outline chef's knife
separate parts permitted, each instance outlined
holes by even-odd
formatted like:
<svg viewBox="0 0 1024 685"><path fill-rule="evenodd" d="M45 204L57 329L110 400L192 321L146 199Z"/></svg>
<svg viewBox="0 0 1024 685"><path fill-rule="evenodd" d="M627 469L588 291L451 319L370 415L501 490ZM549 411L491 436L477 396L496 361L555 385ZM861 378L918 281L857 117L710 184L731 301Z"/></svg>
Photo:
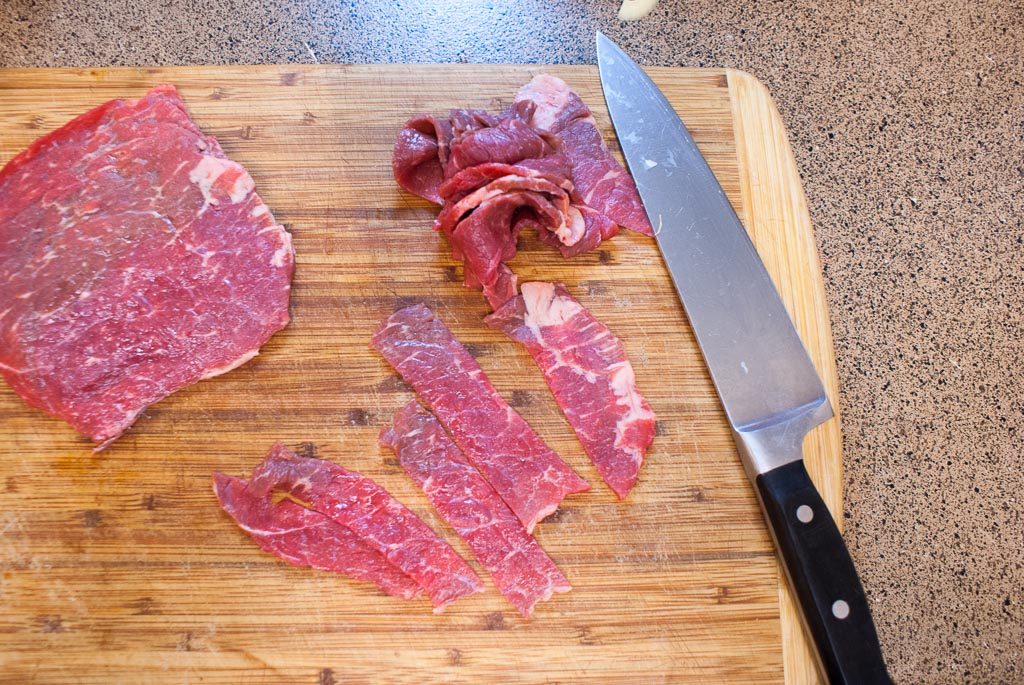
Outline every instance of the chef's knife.
<svg viewBox="0 0 1024 685"><path fill-rule="evenodd" d="M727 414L744 466L755 487L787 573L795 591L824 673L832 683L865 684L890 682L863 588L838 528L807 473L801 453L805 433L834 415L821 381L754 246L721 187L681 120L659 89L617 45L598 32L597 53L603 90L616 133L656 234L656 238Z"/></svg>

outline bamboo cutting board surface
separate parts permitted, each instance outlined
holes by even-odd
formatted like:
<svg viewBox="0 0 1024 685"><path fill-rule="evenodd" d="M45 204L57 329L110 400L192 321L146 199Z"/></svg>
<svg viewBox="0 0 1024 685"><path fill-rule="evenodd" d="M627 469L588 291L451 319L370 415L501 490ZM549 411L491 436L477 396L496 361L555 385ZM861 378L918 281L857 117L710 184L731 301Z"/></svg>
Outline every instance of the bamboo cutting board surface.
<svg viewBox="0 0 1024 685"><path fill-rule="evenodd" d="M79 113L112 97L138 97L158 82L177 84L197 123L250 171L263 198L292 233L297 257L290 325L238 370L183 390L149 409L131 431L98 455L71 428L24 405L7 386L0 387L0 432L6 453L0 463L0 680L6 682L401 683L496 682L811 682L815 674L767 533L700 354L654 244L627 231L592 253L567 261L526 235L513 267L522 280L559 280L624 340L642 390L659 416L659 432L636 490L620 505L599 479L525 351L481 323L487 310L481 295L460 286L461 270L431 226L435 208L398 190L390 171L390 144L407 115L459 106L501 107L540 66L300 66L0 71L0 163ZM425 600L404 602L337 575L292 567L258 550L218 507L211 491L211 471L246 475L278 438L301 451L335 461L376 479L431 524L468 559L472 557L375 437L394 411L413 396L367 345L374 326L396 308L419 300L429 304L475 355L495 386L593 487L536 528L538 538L576 588L541 606L529 622L518 617L482 572L489 589L434 616ZM829 325L812 229L784 129L764 88L744 73L711 70L653 69L652 74L690 128L760 250L836 403L837 391ZM841 509L840 439L837 419L817 429L805 443L810 470L834 513ZM580 92L610 140L612 133L593 67L550 68Z"/></svg>

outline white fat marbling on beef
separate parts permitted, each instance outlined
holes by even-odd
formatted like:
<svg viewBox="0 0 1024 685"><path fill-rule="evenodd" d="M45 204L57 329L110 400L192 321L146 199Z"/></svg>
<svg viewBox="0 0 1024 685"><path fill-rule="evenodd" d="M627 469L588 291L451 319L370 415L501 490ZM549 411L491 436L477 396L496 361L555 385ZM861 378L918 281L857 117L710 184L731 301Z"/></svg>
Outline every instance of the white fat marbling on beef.
<svg viewBox="0 0 1024 685"><path fill-rule="evenodd" d="M242 202L254 189L254 182L250 175L238 164L228 159L208 155L204 155L189 173L189 180L199 188L204 200L200 213L205 212L210 205L217 205L220 201L214 193L214 187L220 177L227 172L231 172L236 175L227 191L227 197L233 203Z"/></svg>

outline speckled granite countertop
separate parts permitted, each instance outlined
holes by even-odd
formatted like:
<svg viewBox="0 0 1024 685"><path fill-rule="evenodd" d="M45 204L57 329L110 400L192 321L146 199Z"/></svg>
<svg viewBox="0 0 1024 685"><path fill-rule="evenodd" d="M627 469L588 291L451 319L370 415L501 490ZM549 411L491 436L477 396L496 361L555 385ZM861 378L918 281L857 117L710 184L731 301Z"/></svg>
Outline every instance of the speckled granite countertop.
<svg viewBox="0 0 1024 685"><path fill-rule="evenodd" d="M78 66L298 62L525 62L594 63L592 32L603 29L647 65L732 66L752 72L770 88L789 129L817 232L832 313L844 408L847 537L870 595L890 668L900 683L1024 682L1024 444L1024 344L1024 206L1024 2L1009 0L951 3L934 0L759 2L740 0L663 1L649 18L627 26L616 21L614 0L354 0L158 2L76 2L72 0L7 0L0 4L0 66Z"/></svg>

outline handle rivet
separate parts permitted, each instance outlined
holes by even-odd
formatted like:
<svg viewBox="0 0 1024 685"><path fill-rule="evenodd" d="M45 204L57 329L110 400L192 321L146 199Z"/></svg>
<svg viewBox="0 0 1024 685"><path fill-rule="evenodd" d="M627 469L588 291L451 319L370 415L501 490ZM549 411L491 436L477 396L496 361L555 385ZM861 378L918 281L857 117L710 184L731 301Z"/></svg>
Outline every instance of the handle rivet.
<svg viewBox="0 0 1024 685"><path fill-rule="evenodd" d="M832 613L836 618L841 620L847 618L850 613L850 608L847 602L843 600L836 600L832 606Z"/></svg>
<svg viewBox="0 0 1024 685"><path fill-rule="evenodd" d="M809 505L800 505L795 512L798 520L803 523L810 523L814 517L814 511Z"/></svg>

